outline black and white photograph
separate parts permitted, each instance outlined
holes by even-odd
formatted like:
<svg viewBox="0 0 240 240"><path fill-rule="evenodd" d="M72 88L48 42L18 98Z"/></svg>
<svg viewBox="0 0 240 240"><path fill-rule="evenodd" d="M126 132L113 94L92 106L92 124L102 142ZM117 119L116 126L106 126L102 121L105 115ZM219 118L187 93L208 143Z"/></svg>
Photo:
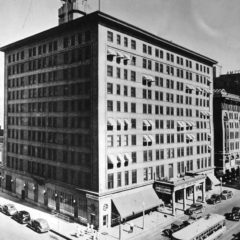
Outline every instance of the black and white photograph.
<svg viewBox="0 0 240 240"><path fill-rule="evenodd" d="M240 30L240 0L4 0L0 0L0 216L0 240L198 240L240 240Z"/></svg>

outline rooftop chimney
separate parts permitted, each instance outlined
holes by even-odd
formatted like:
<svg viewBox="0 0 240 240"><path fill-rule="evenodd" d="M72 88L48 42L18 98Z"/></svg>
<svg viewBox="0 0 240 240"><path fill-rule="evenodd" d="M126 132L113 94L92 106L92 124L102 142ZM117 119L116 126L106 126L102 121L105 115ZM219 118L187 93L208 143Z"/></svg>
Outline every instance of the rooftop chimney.
<svg viewBox="0 0 240 240"><path fill-rule="evenodd" d="M59 8L58 13L59 21L59 25L73 20L75 19L86 15L85 9L85 5L87 1L88 0L61 0L63 4L62 7Z"/></svg>

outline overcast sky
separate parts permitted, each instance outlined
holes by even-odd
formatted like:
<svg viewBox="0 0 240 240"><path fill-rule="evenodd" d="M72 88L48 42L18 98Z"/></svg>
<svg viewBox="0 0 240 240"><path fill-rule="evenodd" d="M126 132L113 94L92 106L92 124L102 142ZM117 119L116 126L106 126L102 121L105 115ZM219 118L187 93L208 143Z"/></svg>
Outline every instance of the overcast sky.
<svg viewBox="0 0 240 240"><path fill-rule="evenodd" d="M169 40L214 59L222 66L222 72L224 73L230 70L236 70L240 69L239 65L240 59L240 33L239 29L240 17L240 0L137 0L101 0L101 11L137 26L168 40ZM58 9L61 5L61 0L0 0L1 5L0 12L0 47L5 45L55 26L58 24ZM0 53L0 125L3 125L3 54L4 53ZM98 9L98 0L88 0L87 12L92 12Z"/></svg>

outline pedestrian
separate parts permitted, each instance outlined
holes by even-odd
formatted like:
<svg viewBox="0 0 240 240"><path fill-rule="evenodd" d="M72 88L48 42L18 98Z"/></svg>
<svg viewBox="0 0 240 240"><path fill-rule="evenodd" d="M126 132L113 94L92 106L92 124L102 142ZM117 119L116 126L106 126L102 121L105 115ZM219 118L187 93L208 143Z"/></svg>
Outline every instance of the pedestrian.
<svg viewBox="0 0 240 240"><path fill-rule="evenodd" d="M132 233L133 232L133 228L134 226L132 222L130 222L130 232Z"/></svg>

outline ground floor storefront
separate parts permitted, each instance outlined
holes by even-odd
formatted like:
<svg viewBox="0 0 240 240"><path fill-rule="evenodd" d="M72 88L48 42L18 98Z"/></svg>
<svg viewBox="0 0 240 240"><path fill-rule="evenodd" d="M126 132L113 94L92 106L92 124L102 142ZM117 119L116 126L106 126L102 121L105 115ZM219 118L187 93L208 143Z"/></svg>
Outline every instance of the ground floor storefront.
<svg viewBox="0 0 240 240"><path fill-rule="evenodd" d="M176 207L176 203L182 201L183 210L186 210L186 200L191 198L194 204L199 196L205 202L206 182L208 178L212 185L216 184L216 179L212 173L204 174L196 174L193 176L185 176L172 181L156 181L145 185L119 191L110 192L100 195L94 192L85 191L75 188L61 185L51 182L46 182L40 179L32 178L27 177L10 172L5 172L1 180L1 186L9 193L29 202L48 209L53 212L65 215L74 220L85 225L93 225L95 229L99 229L102 231L118 224L138 217L159 209L168 203L172 205L172 214L175 215Z"/></svg>

